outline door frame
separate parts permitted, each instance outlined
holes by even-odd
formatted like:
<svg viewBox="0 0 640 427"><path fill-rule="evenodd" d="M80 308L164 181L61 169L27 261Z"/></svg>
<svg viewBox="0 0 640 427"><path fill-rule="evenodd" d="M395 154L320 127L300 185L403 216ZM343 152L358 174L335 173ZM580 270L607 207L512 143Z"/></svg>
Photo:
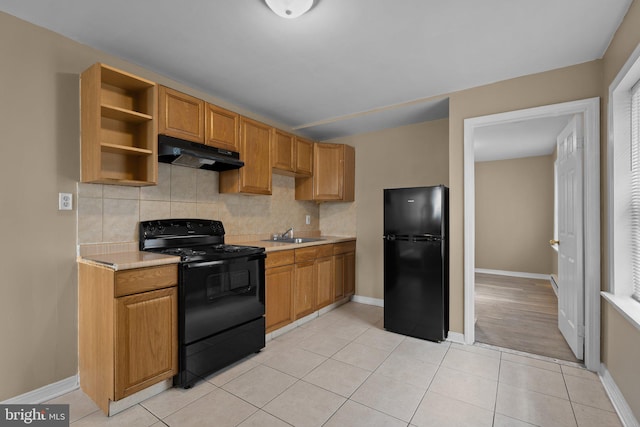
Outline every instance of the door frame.
<svg viewBox="0 0 640 427"><path fill-rule="evenodd" d="M600 367L600 266L601 262L600 253L600 125L599 120L600 102L599 97L586 99L464 119L464 342L472 345L475 341L475 160L474 135L475 129L491 125L506 124L519 121L564 115L583 114L584 135L583 181L584 189L584 274L585 288L584 292L585 334L584 363L588 370L598 371Z"/></svg>

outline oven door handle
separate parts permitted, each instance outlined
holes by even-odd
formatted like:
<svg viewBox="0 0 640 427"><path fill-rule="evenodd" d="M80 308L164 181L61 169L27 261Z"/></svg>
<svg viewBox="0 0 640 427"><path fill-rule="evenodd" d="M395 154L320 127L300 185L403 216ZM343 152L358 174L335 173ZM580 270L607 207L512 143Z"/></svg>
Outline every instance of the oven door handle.
<svg viewBox="0 0 640 427"><path fill-rule="evenodd" d="M219 260L215 261L210 261L204 262L190 263L184 264L184 268L187 269L206 267L214 266L219 265L225 264L225 260Z"/></svg>
<svg viewBox="0 0 640 427"><path fill-rule="evenodd" d="M221 265L226 264L230 264L240 262L245 262L262 259L266 257L264 253L260 253L247 256L243 256L235 258L228 258L221 260L209 261L188 263L184 264L184 268L188 269Z"/></svg>

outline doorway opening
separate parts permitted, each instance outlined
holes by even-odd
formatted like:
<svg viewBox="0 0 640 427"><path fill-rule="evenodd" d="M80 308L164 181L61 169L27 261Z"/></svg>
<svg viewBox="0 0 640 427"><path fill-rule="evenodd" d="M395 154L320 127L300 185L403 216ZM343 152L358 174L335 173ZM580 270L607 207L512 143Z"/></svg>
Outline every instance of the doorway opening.
<svg viewBox="0 0 640 427"><path fill-rule="evenodd" d="M600 333L600 306L599 302L600 282L600 226L599 187L600 183L599 164L599 98L570 102L467 119L464 122L464 242L464 289L465 293L464 326L464 339L467 344L475 343L475 259L475 138L476 132L485 127L500 124L511 124L524 121L569 115L579 115L583 118L584 147L583 167L584 173L584 245L584 298L580 302L584 307L584 364L590 370L598 370L600 363L599 343Z"/></svg>

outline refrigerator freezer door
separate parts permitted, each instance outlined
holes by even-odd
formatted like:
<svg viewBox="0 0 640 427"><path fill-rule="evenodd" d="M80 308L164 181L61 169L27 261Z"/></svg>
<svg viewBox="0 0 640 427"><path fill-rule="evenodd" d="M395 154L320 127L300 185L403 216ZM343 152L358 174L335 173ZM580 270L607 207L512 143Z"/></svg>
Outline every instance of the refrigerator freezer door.
<svg viewBox="0 0 640 427"><path fill-rule="evenodd" d="M420 241L384 240L384 328L390 331L433 341L443 341L447 336L448 299L444 293L448 291L445 282L443 248L444 242L437 240Z"/></svg>
<svg viewBox="0 0 640 427"><path fill-rule="evenodd" d="M384 190L384 234L413 235L444 235L443 218L444 186L422 187Z"/></svg>

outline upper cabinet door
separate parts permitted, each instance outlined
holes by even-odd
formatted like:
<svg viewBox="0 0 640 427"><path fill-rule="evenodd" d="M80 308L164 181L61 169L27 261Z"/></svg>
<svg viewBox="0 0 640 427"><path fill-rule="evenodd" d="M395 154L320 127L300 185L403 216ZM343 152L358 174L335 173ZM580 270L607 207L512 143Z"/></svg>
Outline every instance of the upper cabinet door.
<svg viewBox="0 0 640 427"><path fill-rule="evenodd" d="M312 141L297 137L296 140L296 152L295 171L297 176L311 176L313 173L314 145Z"/></svg>
<svg viewBox="0 0 640 427"><path fill-rule="evenodd" d="M219 177L219 193L241 193L270 195L272 191L271 140L272 128L265 124L240 116L240 158L245 164L239 169L220 172Z"/></svg>
<svg viewBox="0 0 640 427"><path fill-rule="evenodd" d="M166 87L160 85L159 90L159 109L158 114L159 120L158 133L200 143L205 143L204 110L206 104L202 100Z"/></svg>
<svg viewBox="0 0 640 427"><path fill-rule="evenodd" d="M342 200L344 192L344 172L345 168L344 157L344 145L340 144L336 144L316 143L315 149L314 200Z"/></svg>
<svg viewBox="0 0 640 427"><path fill-rule="evenodd" d="M273 129L272 150L272 167L278 170L291 173L295 172L295 154L296 156L295 136L275 128Z"/></svg>
<svg viewBox="0 0 640 427"><path fill-rule="evenodd" d="M355 151L352 146L340 144L332 144L316 143L314 153L314 200L321 201L354 201L355 173Z"/></svg>
<svg viewBox="0 0 640 427"><path fill-rule="evenodd" d="M215 105L206 103L206 138L205 143L208 145L233 151L239 151L239 131L240 127L238 114Z"/></svg>
<svg viewBox="0 0 640 427"><path fill-rule="evenodd" d="M271 153L270 139L271 133L271 127L262 123L241 117L241 148L240 152L241 158L245 163L245 166L239 169L240 175L240 192L244 192L258 194L271 194L272 188Z"/></svg>
<svg viewBox="0 0 640 427"><path fill-rule="evenodd" d="M313 176L307 176L296 174L295 187L295 200L314 200L318 202L331 201L354 201L355 191L355 149L349 145L324 143L315 143L313 158Z"/></svg>

